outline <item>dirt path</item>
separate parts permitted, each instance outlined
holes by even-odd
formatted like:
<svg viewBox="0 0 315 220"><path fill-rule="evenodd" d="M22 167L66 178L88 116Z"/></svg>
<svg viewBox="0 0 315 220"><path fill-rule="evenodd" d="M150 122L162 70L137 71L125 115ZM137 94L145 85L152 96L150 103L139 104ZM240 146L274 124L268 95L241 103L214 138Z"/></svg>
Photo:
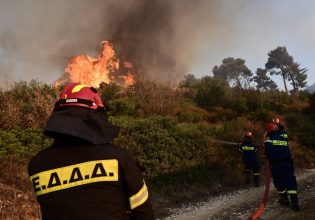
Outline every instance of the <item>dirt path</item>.
<svg viewBox="0 0 315 220"><path fill-rule="evenodd" d="M218 220L228 220L247 219L257 208L264 192L264 186L257 188L253 188L253 187L227 194L223 194L214 198L210 198L207 202L191 205L179 209L169 210L174 214L164 219L173 220L209 220L213 219ZM262 220L270 220L274 219L281 220L291 220L305 218L308 220L315 219L315 169L310 170L306 170L299 172L297 177L299 192L300 203L302 211L300 212L295 212L288 208L282 207L277 203L278 196L271 182L270 197L266 209L259 219Z"/></svg>

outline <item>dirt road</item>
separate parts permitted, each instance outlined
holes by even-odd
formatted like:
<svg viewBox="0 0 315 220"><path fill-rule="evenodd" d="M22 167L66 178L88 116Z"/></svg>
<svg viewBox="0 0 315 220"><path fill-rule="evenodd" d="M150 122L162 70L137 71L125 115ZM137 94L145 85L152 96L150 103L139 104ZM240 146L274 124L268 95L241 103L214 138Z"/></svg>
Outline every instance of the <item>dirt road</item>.
<svg viewBox="0 0 315 220"><path fill-rule="evenodd" d="M254 187L236 191L232 193L224 194L214 198L211 198L206 202L186 206L178 209L170 210L174 214L164 219L171 220L213 220L211 219L220 220L235 220L240 219L244 220L249 218L251 214L256 210L263 195L264 191L264 186L253 188ZM259 219L262 220L292 220L304 218L308 220L315 220L315 169L310 170L305 170L297 172L297 177L301 210L301 212L295 212L288 208L280 206L277 201L278 196L271 182L271 187L269 201L265 210Z"/></svg>

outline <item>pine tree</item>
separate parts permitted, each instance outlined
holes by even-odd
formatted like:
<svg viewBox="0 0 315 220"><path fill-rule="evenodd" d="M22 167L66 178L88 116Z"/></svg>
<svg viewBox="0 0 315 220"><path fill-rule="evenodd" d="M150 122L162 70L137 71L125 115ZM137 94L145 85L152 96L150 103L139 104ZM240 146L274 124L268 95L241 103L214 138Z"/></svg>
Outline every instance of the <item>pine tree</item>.
<svg viewBox="0 0 315 220"><path fill-rule="evenodd" d="M256 75L257 76L253 77L254 82L258 83L257 84L256 86L257 90L264 91L276 90L278 88L275 82L268 77L267 75L267 71L266 69L258 68L256 71Z"/></svg>
<svg viewBox="0 0 315 220"><path fill-rule="evenodd" d="M249 88L250 86L251 77L253 74L249 68L245 65L245 60L238 58L237 59L230 57L229 57L222 60L222 64L218 67L219 66L215 66L213 69L214 78L218 79L223 79L225 82L234 84L237 88L241 89L245 88Z"/></svg>
<svg viewBox="0 0 315 220"><path fill-rule="evenodd" d="M288 69L293 63L293 57L288 54L286 47L280 47L280 46L275 49L270 51L268 54L269 57L267 63L265 64L265 68L269 71L271 75L280 75L282 76L285 89L285 90L288 94L288 91L286 81L288 78Z"/></svg>
<svg viewBox="0 0 315 220"><path fill-rule="evenodd" d="M295 92L299 90L299 88L303 88L305 87L307 83L306 82L307 76L306 71L307 73L307 69L303 68L300 68L300 64L294 63L289 67L288 72L289 79L291 82L292 87L293 85L293 91Z"/></svg>

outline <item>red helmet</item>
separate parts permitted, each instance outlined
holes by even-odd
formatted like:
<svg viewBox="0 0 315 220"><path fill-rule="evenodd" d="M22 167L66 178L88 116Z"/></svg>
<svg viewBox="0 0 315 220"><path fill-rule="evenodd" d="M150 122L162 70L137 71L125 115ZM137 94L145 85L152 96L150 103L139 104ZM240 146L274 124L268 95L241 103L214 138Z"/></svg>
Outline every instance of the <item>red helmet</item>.
<svg viewBox="0 0 315 220"><path fill-rule="evenodd" d="M251 139L253 135L252 132L248 131L246 132L245 133L245 137L250 137Z"/></svg>
<svg viewBox="0 0 315 220"><path fill-rule="evenodd" d="M69 106L78 106L93 109L103 108L104 106L101 98L94 87L78 83L71 83L65 86L65 87L61 93L59 99L56 103L55 105L55 109L61 108Z"/></svg>
<svg viewBox="0 0 315 220"><path fill-rule="evenodd" d="M273 118L272 122L278 124L280 123L280 119L278 118Z"/></svg>
<svg viewBox="0 0 315 220"><path fill-rule="evenodd" d="M267 132L275 130L278 130L278 126L274 123L272 123L268 124L265 128L265 129Z"/></svg>

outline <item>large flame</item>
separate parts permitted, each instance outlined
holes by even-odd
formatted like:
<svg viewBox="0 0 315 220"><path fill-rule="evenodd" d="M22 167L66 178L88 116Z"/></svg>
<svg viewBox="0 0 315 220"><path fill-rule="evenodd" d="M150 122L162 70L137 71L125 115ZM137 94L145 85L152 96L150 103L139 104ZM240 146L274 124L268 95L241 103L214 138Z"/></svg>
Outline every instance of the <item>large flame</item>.
<svg viewBox="0 0 315 220"><path fill-rule="evenodd" d="M132 71L133 67L131 63L124 61L123 62L119 59L117 57L112 43L108 41L103 41L101 44L101 53L95 58L82 54L75 57L70 60L67 67L65 69L65 75L55 82L55 86L62 85L71 82L77 82L93 86L98 87L101 82L110 83L116 83L120 85L126 86L131 85L135 83L134 74L133 76Z"/></svg>

